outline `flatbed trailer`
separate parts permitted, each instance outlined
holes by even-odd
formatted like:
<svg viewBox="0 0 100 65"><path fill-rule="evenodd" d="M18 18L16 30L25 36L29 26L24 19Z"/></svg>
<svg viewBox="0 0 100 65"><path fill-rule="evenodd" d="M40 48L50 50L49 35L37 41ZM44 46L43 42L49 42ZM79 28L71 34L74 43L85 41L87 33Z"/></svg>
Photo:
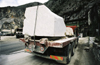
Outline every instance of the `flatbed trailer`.
<svg viewBox="0 0 100 65"><path fill-rule="evenodd" d="M77 46L78 41L77 37L73 37L67 38L69 37L65 37L57 40L47 40L50 38L43 38L39 40L35 40L34 42L34 40L30 39L25 39L23 38L19 39L25 43L25 51L31 53L33 53L38 56L46 58L55 60L61 63L69 63L71 59L71 56L73 56L75 52L76 44ZM35 42L35 45L34 43Z"/></svg>

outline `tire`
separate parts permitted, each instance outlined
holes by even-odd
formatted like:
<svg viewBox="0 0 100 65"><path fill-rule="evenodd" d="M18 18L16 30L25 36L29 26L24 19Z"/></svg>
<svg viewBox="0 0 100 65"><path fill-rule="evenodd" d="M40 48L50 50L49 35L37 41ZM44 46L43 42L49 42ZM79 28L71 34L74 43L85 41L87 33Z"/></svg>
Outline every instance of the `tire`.
<svg viewBox="0 0 100 65"><path fill-rule="evenodd" d="M72 45L70 44L68 44L67 49L67 60L66 58L67 62L66 60L67 64L70 62L72 54Z"/></svg>
<svg viewBox="0 0 100 65"><path fill-rule="evenodd" d="M72 57L75 53L75 48L76 50L75 45L76 47L75 40L72 44L72 55L71 53Z"/></svg>
<svg viewBox="0 0 100 65"><path fill-rule="evenodd" d="M19 35L16 35L16 38L19 38Z"/></svg>
<svg viewBox="0 0 100 65"><path fill-rule="evenodd" d="M24 38L24 35L22 35L22 38Z"/></svg>
<svg viewBox="0 0 100 65"><path fill-rule="evenodd" d="M78 37L75 41L75 48L77 48L78 44Z"/></svg>

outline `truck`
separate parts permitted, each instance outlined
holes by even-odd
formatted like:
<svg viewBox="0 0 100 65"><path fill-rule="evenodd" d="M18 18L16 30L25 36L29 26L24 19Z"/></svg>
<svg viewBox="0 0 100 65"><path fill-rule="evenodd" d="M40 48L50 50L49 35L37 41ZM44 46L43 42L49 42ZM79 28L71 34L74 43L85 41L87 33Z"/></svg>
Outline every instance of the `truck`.
<svg viewBox="0 0 100 65"><path fill-rule="evenodd" d="M23 38L24 36L22 32L24 30L21 28L17 28L16 31L16 38Z"/></svg>
<svg viewBox="0 0 100 65"><path fill-rule="evenodd" d="M14 35L15 34L15 30L11 23L6 22L4 23L3 23L1 28L1 32L3 36L10 35Z"/></svg>
<svg viewBox="0 0 100 65"><path fill-rule="evenodd" d="M23 26L23 30L24 38L20 38L20 39L24 44L25 42L25 51L36 55L37 56L38 56L54 60L60 63L62 63L66 64L70 62L71 58L74 55L75 51L76 46L77 48L78 42L78 37L77 35L73 30L78 27L77 26L72 29L71 26L66 27L65 22L64 24L64 19L61 17L57 15L50 10L44 5L37 5L39 6L35 6L26 8L25 13L25 17Z"/></svg>

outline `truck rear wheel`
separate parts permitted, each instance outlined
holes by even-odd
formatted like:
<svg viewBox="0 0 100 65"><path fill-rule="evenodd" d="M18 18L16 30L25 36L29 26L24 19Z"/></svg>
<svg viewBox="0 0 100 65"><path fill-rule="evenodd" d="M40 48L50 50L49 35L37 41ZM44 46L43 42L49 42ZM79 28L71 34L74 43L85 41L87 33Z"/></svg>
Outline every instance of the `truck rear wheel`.
<svg viewBox="0 0 100 65"><path fill-rule="evenodd" d="M75 51L75 45L76 47L75 40L72 44L72 57L74 55Z"/></svg>
<svg viewBox="0 0 100 65"><path fill-rule="evenodd" d="M72 54L72 45L70 43L67 47L67 62L66 60L67 64L70 62Z"/></svg>
<svg viewBox="0 0 100 65"><path fill-rule="evenodd" d="M78 37L75 41L75 49L78 45Z"/></svg>

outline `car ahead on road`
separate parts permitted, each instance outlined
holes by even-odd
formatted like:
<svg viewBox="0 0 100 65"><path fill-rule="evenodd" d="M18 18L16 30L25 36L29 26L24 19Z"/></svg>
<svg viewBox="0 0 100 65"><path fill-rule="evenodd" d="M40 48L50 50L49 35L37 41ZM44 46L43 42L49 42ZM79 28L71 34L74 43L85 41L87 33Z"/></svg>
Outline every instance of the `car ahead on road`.
<svg viewBox="0 0 100 65"><path fill-rule="evenodd" d="M3 36L10 35L14 35L15 34L15 30L12 24L7 22L6 22L4 23L3 23L1 28L1 32Z"/></svg>
<svg viewBox="0 0 100 65"><path fill-rule="evenodd" d="M14 35L14 29L2 29L1 33L2 33L3 36L10 35Z"/></svg>
<svg viewBox="0 0 100 65"><path fill-rule="evenodd" d="M16 31L16 38L23 38L24 36L22 33L23 29L21 28L17 28Z"/></svg>

